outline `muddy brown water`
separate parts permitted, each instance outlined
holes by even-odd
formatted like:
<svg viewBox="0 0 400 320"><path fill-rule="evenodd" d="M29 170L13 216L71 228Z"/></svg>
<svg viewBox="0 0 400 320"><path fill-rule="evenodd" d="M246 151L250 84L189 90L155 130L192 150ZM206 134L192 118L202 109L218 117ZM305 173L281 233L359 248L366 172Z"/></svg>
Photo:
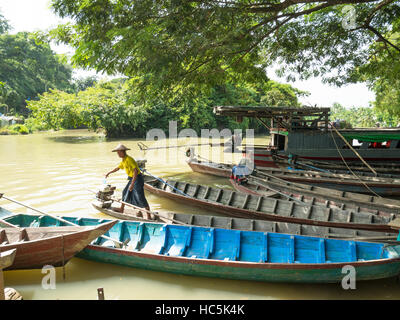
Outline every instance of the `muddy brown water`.
<svg viewBox="0 0 400 320"><path fill-rule="evenodd" d="M42 133L23 136L0 136L0 191L10 197L46 212L57 215L63 215L108 218L94 209L90 204L94 195L87 190L95 190L104 183L104 174L116 166L119 162L117 155L110 151L120 142L132 149L128 153L136 158L147 158L147 170L156 176L168 177L221 187L231 188L226 179L193 173L186 163L185 148L177 148L141 151L137 143L142 142L150 147L159 147L166 143L184 145L198 142L196 140L182 139L178 141L161 140L156 143L138 139L108 140L100 135L83 130L70 130L66 131ZM172 274L125 267L73 258L65 267L65 281L62 268L56 268L56 289L46 289L41 285L45 275L39 270L9 271L4 273L5 285L17 289L25 299L97 299L97 288L104 287L105 299L171 299L175 300L198 299L246 300L251 299L400 299L400 285L395 278L375 281L357 282L355 290L343 290L340 284L286 284L217 279ZM208 214L204 211L147 193L147 198L153 210ZM234 162L241 158L240 153L235 155L223 153L223 147L202 146L194 148L196 153L216 161ZM126 182L125 172L119 171L108 178L106 182L117 186L117 194L121 192ZM16 213L35 213L1 198L0 205ZM255 144L263 144L268 137L255 137Z"/></svg>

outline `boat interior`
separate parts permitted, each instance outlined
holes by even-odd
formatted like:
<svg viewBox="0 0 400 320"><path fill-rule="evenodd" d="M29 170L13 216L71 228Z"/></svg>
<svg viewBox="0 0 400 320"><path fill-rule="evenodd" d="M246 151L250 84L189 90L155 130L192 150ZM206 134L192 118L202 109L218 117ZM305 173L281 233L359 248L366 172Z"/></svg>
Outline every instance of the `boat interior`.
<svg viewBox="0 0 400 320"><path fill-rule="evenodd" d="M197 227L128 221L118 221L105 235L125 243L125 250L160 255L201 259L210 259L228 261L236 261L260 263L336 263L366 261L394 257L398 257L400 253L400 247L385 248L384 244L379 243L326 239L307 236L251 231L244 231L202 227ZM9 222L24 227L52 226L63 225L60 221L48 216L21 215L5 218ZM108 221L104 219L69 217L63 219L79 224L81 226L91 226ZM91 244L107 247L115 247L115 242L99 237Z"/></svg>

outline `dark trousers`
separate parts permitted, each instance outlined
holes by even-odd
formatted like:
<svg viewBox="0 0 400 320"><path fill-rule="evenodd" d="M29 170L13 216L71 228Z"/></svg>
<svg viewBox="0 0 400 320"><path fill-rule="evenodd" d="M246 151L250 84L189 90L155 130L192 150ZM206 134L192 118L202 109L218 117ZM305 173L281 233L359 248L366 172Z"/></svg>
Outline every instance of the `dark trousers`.
<svg viewBox="0 0 400 320"><path fill-rule="evenodd" d="M132 179L132 177L128 177L128 181L129 180L122 193L122 199L123 201L142 208L148 207L149 205L145 197L144 190L144 179L142 174L139 174L136 179L134 185L133 190L129 192L129 187L131 183Z"/></svg>

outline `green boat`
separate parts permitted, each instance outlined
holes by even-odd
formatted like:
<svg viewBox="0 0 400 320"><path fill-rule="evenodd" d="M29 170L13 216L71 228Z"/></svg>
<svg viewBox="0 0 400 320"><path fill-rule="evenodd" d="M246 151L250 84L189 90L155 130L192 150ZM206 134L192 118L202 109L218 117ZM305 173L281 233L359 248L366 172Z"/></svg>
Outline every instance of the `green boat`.
<svg viewBox="0 0 400 320"><path fill-rule="evenodd" d="M327 239L314 237L251 231L244 231L214 228L185 226L157 223L149 223L130 221L119 221L105 234L116 241L98 238L79 253L78 257L95 261L151 270L196 276L275 282L322 283L341 282L347 274L347 270L354 268L355 281L379 279L397 276L400 272L400 246L377 243ZM52 217L46 216L20 214L3 218L8 222L21 227L61 226L65 223ZM104 219L71 217L62 217L66 220L84 226L90 226L109 221Z"/></svg>

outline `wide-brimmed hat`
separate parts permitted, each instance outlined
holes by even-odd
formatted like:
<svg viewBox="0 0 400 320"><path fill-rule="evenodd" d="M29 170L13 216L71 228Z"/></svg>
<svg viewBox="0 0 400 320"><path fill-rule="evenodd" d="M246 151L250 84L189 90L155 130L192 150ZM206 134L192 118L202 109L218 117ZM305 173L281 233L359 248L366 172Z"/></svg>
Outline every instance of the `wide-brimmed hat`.
<svg viewBox="0 0 400 320"><path fill-rule="evenodd" d="M118 146L112 150L112 152L121 151L122 151L131 150L122 144L118 144Z"/></svg>

